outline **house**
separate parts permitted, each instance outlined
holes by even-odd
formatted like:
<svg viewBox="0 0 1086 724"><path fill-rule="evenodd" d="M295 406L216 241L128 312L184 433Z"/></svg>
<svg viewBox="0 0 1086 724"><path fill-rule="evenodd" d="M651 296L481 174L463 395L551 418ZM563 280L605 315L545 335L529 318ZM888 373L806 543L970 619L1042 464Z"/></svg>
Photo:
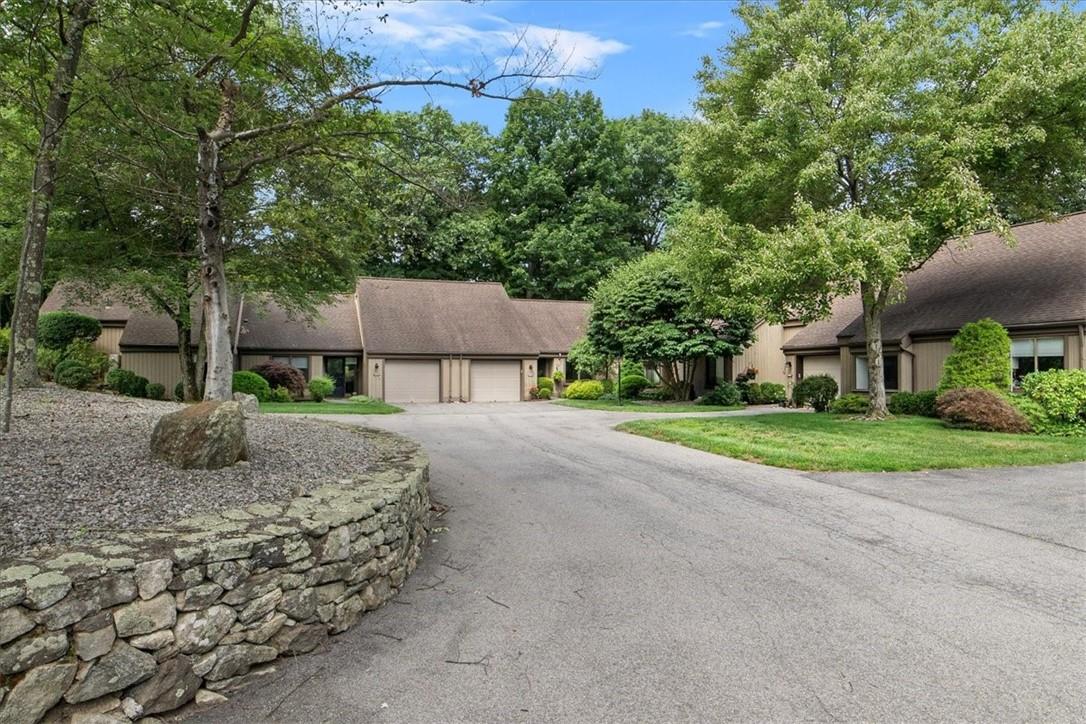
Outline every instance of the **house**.
<svg viewBox="0 0 1086 724"><path fill-rule="evenodd" d="M359 278L355 291L319 306L309 320L292 314L267 298L241 298L231 311L235 358L238 369L250 369L271 359L299 368L307 379L324 374L335 380L337 397L364 394L391 402L509 401L526 399L538 375L564 369L569 347L584 334L589 305L583 302L511 299L499 283L375 278ZM57 285L42 310L71 309L103 320L103 350L119 356L119 365L171 389L181 378L176 325L166 316L127 308L122 316L113 305L97 307L68 301L66 286ZM194 329L199 329L198 310L194 310Z"/></svg>
<svg viewBox="0 0 1086 724"><path fill-rule="evenodd" d="M1086 367L1086 211L1064 216L1052 222L1034 222L1015 226L1016 246L1009 246L995 234L986 232L971 236L964 245L948 243L919 269L905 277L905 300L888 308L883 317L884 370L889 391L920 391L937 387L944 361L951 351L950 339L965 324L988 316L1006 327L1013 341L1010 363L1015 381L1033 370ZM778 381L790 386L807 375L828 374L836 380L842 393L867 392L867 364L861 302L857 294L835 300L828 316L811 324L759 325L757 342L731 361L732 378L750 365L759 369L758 381Z"/></svg>

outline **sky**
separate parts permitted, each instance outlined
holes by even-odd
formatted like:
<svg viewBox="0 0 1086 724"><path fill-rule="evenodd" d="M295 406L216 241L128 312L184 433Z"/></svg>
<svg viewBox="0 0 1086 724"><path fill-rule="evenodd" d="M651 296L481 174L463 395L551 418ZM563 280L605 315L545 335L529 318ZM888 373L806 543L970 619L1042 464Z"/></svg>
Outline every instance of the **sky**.
<svg viewBox="0 0 1086 724"><path fill-rule="evenodd" d="M352 26L342 30L361 51L377 59L376 71L381 75L423 77L438 73L437 77L460 81L479 76L512 55L552 47L566 74L585 77L543 81L537 87L544 89L559 86L569 90L590 90L601 98L606 115L613 117L633 115L646 108L681 116L691 115L698 89L694 77L704 55L714 55L739 25L731 2L642 0L521 1L495 0L469 3L456 0L422 0L406 3L395 0L376 6L370 5L354 12ZM383 96L384 108L413 110L430 101L447 108L457 120L482 122L494 133L501 129L508 102L474 97L464 91L444 90L398 89Z"/></svg>

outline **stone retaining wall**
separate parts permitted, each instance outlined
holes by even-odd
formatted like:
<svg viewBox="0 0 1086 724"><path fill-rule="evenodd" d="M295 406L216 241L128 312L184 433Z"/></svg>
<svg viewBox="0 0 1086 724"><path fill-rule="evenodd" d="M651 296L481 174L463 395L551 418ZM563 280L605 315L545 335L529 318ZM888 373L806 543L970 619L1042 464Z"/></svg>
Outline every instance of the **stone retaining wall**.
<svg viewBox="0 0 1086 724"><path fill-rule="evenodd" d="M391 433L367 430L364 442L377 448L379 461L372 472L323 487L284 503L262 503L182 520L168 529L129 532L32 558L0 561L0 724L25 724L39 720L121 722L149 717L190 704L208 705L270 669L275 658L311 652L329 636L352 628L364 612L376 608L393 596L417 563L429 519L428 460L416 444Z"/></svg>

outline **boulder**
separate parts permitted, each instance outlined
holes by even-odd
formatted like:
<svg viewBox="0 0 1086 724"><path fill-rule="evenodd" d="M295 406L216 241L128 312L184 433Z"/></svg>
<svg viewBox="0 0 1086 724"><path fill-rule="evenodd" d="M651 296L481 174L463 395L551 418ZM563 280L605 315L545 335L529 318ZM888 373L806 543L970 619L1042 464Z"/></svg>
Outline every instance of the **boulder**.
<svg viewBox="0 0 1086 724"><path fill-rule="evenodd" d="M77 681L65 694L65 701L72 703L88 701L122 689L150 678L157 670L157 663L153 657L130 646L123 641L117 640L109 653L92 663L81 681Z"/></svg>
<svg viewBox="0 0 1086 724"><path fill-rule="evenodd" d="M5 698L0 708L0 724L21 724L38 721L50 709L57 704L75 677L77 666L75 662L60 662L37 667L29 671Z"/></svg>
<svg viewBox="0 0 1086 724"><path fill-rule="evenodd" d="M226 402L208 401L189 406L183 410L165 415L156 423L151 440L151 450L153 455L176 467L184 469L220 469L248 459L249 453L242 411L238 402Z"/></svg>
<svg viewBox="0 0 1086 724"><path fill-rule="evenodd" d="M239 392L233 392L233 400L238 403L241 409L242 413L245 417L254 417L260 414L259 400L255 395Z"/></svg>
<svg viewBox="0 0 1086 724"><path fill-rule="evenodd" d="M174 710L194 698L202 680L193 671L191 660L186 656L179 656L163 663L151 678L138 685L128 692L128 696L138 704L142 716Z"/></svg>

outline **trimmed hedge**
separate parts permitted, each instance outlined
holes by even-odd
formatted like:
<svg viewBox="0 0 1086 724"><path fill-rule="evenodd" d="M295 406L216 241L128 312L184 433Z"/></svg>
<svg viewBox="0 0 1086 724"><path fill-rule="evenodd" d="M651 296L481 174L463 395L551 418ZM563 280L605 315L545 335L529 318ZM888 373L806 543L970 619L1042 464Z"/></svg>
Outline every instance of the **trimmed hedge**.
<svg viewBox="0 0 1086 724"><path fill-rule="evenodd" d="M271 390L268 381L261 376L251 371L238 371L233 374L232 387L232 392L238 392L255 396L259 402L266 402L270 398Z"/></svg>
<svg viewBox="0 0 1086 724"><path fill-rule="evenodd" d="M836 414L862 414L866 413L869 407L869 398L865 395L857 393L850 393L832 401L829 406L829 412Z"/></svg>
<svg viewBox="0 0 1086 724"><path fill-rule="evenodd" d="M77 340L82 340L93 343L101 334L101 325L99 321L89 316L67 311L56 311L43 314L39 317L37 332L37 341L38 345L54 349L64 349Z"/></svg>
<svg viewBox="0 0 1086 724"><path fill-rule="evenodd" d="M1011 389L1011 371L1010 360L1011 342L1005 327L990 319L983 319L963 326L951 341L954 350L944 362L942 377L937 389L940 394L948 390L962 388L973 388L986 389L1001 393Z"/></svg>
<svg viewBox="0 0 1086 724"><path fill-rule="evenodd" d="M1086 420L1086 370L1052 370L1030 373L1023 378L1021 385L1024 394L1041 405L1047 414L1056 420L1069 423L1079 420Z"/></svg>
<svg viewBox="0 0 1086 724"><path fill-rule="evenodd" d="M597 380L578 380L570 384L564 391L563 396L568 399L597 400L604 394L604 387L603 383Z"/></svg>
<svg viewBox="0 0 1086 724"><path fill-rule="evenodd" d="M334 393L335 389L335 382L328 376L321 375L315 377L309 381L308 386L310 395L313 401L320 402Z"/></svg>
<svg viewBox="0 0 1086 724"><path fill-rule="evenodd" d="M750 383L747 389L747 401L751 404L779 404L784 402L786 398L786 391L784 385L770 382L764 382L762 383Z"/></svg>
<svg viewBox="0 0 1086 724"><path fill-rule="evenodd" d="M306 391L306 378L300 370L284 363L273 361L268 361L249 370L264 378L272 388L281 386L286 388L295 400L304 396Z"/></svg>
<svg viewBox="0 0 1086 724"><path fill-rule="evenodd" d="M147 385L147 398L154 400L161 400L165 399L165 394L166 390L165 386L159 383L151 383Z"/></svg>
<svg viewBox="0 0 1086 724"><path fill-rule="evenodd" d="M937 417L935 406L937 395L935 389L917 392L904 391L895 393L888 399L888 408L890 413L896 415L914 415L930 417Z"/></svg>
<svg viewBox="0 0 1086 724"><path fill-rule="evenodd" d="M95 375L87 365L76 359L63 359L56 367L53 374L55 382L63 386L75 389L85 389L94 381Z"/></svg>
<svg viewBox="0 0 1086 724"><path fill-rule="evenodd" d="M704 395L697 403L703 405L726 406L733 406L741 404L742 400L741 394L739 388L733 383L724 381L719 383L710 391Z"/></svg>
<svg viewBox="0 0 1086 724"><path fill-rule="evenodd" d="M293 397L288 389L282 386L277 386L271 392L270 402L279 403L288 403L293 401Z"/></svg>
<svg viewBox="0 0 1086 724"><path fill-rule="evenodd" d="M175 384L173 391L173 397L175 401L181 402L185 401L184 398L184 384L181 380Z"/></svg>
<svg viewBox="0 0 1086 724"><path fill-rule="evenodd" d="M949 390L940 394L936 401L936 411L947 426L953 427L997 432L1024 433L1031 431L1031 426L1027 418L1002 395L991 390L979 388L961 388Z"/></svg>
<svg viewBox="0 0 1086 724"><path fill-rule="evenodd" d="M621 397L628 399L636 397L645 389L652 385L647 378L640 374L632 373L628 373L620 378Z"/></svg>
<svg viewBox="0 0 1086 724"><path fill-rule="evenodd" d="M147 397L147 388L149 381L145 378L136 374L130 370L116 368L109 371L106 376L106 386L122 395L141 398Z"/></svg>
<svg viewBox="0 0 1086 724"><path fill-rule="evenodd" d="M836 396L838 391L838 386L836 381L828 375L814 375L804 378L797 383L793 391L793 402L798 407L812 406L816 412L824 412Z"/></svg>
<svg viewBox="0 0 1086 724"><path fill-rule="evenodd" d="M553 390L555 385L555 381L550 377L545 376L541 376L537 378L537 386L540 390L545 388Z"/></svg>

